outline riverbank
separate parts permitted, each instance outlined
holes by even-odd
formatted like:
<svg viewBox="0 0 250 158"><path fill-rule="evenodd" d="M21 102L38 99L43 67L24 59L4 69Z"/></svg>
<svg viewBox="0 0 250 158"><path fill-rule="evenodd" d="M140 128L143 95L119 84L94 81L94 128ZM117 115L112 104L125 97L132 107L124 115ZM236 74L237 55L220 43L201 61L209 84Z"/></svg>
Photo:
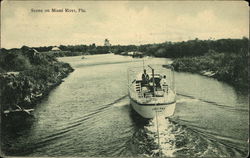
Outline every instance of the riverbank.
<svg viewBox="0 0 250 158"><path fill-rule="evenodd" d="M141 156L146 150L146 154L151 154L155 143L150 140L157 128L153 124L141 121L129 106L129 99L127 96L127 79L126 75L127 71L126 67L139 67L143 64L140 62L133 62L131 58L115 55L95 55L87 57L86 61L81 59L81 57L65 57L57 60L69 63L77 72L70 74L63 84L53 89L48 96L41 101L36 107L34 114L34 118L27 119L19 128L12 128L1 130L7 133L2 135L2 151L9 156L38 157L47 156L81 156L113 156L134 157L138 152ZM171 120L164 120L163 116L158 119L164 122L160 124L163 132L162 136L162 140L171 141L176 149L175 156L180 157L184 155L202 156L215 157L217 153L221 153L225 157L234 157L246 155L248 150L248 94L242 94L240 90L234 90L231 86L215 80L198 75L194 75L189 73L175 73L175 85L180 95L176 98L179 106ZM149 64L166 64L167 58L147 58ZM207 152L207 146L211 146L211 150L218 151L214 155L214 152ZM187 147L195 147L190 151L185 149ZM235 152L231 152L230 146L234 147ZM145 135L149 136L145 140ZM85 144L89 141L89 145ZM167 149L165 145L163 149Z"/></svg>
<svg viewBox="0 0 250 158"><path fill-rule="evenodd" d="M211 52L201 56L191 57L175 58L173 61L172 65L176 71L186 72L197 73L206 76L215 78L219 80L224 81L231 84L237 88L243 89L247 89L248 87L248 59L247 55L241 54L229 54L223 53Z"/></svg>
<svg viewBox="0 0 250 158"><path fill-rule="evenodd" d="M73 68L69 64L57 61L58 60L54 57L47 55L33 52L29 50L28 52L9 52L1 55L0 61L4 61L1 63L0 84L0 96L1 100L0 102L2 119L13 117L19 117L21 115L23 116L30 115L38 101L39 102L43 98L56 86L63 82L63 78L68 77L69 73L73 72Z"/></svg>

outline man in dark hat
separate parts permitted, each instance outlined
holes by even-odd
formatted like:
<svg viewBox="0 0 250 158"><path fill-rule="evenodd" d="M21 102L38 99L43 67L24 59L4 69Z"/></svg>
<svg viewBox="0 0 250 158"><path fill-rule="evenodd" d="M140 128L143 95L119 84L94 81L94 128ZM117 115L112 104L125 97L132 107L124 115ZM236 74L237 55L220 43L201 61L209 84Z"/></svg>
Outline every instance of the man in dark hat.
<svg viewBox="0 0 250 158"><path fill-rule="evenodd" d="M146 69L144 69L144 73L142 75L142 84L143 86L148 84L149 82L149 76L146 72Z"/></svg>

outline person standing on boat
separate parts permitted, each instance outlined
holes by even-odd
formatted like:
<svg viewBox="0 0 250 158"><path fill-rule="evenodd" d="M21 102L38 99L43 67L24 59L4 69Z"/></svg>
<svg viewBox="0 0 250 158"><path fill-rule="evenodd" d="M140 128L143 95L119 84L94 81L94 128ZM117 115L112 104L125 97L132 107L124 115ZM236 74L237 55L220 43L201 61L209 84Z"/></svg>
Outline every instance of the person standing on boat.
<svg viewBox="0 0 250 158"><path fill-rule="evenodd" d="M149 76L146 72L146 69L144 69L144 73L142 75L142 84L143 86L148 84L149 82Z"/></svg>
<svg viewBox="0 0 250 158"><path fill-rule="evenodd" d="M166 75L164 75L160 82L161 88L164 90L162 91L167 91L168 93L168 87L166 77Z"/></svg>

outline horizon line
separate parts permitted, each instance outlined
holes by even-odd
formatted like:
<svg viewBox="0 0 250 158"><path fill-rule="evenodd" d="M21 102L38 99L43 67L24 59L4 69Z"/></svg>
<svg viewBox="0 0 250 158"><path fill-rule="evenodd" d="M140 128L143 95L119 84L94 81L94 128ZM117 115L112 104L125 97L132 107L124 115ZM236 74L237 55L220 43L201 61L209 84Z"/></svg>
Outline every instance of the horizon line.
<svg viewBox="0 0 250 158"><path fill-rule="evenodd" d="M135 44L124 44L126 45L121 44L117 44L113 45L111 43L111 46L132 46L130 45L137 46L146 45L161 44L169 42L174 43L186 42L191 41L197 40L204 41L215 41L225 39L242 39L246 38L249 39L249 37L243 36L240 38L216 38L218 39L214 38L211 37L207 39L201 39L197 38L185 40L179 41L168 41L156 43L151 43ZM51 45L47 45L33 46L23 45L20 47L10 47L12 48L1 47L0 49L4 49L8 50L13 49L20 49L24 46L26 46L30 48L47 47L51 47L68 46L80 46L84 45L89 46L95 44L95 46L104 46L104 43L103 45L99 45L95 43L91 43L93 44L74 44L76 45L68 44ZM107 37L106 39L108 39Z"/></svg>

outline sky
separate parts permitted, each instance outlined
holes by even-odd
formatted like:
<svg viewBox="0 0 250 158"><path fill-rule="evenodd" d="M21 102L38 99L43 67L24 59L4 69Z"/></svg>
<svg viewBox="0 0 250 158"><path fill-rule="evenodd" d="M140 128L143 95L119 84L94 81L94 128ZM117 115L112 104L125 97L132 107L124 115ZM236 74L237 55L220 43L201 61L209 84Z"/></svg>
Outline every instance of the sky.
<svg viewBox="0 0 250 158"><path fill-rule="evenodd" d="M249 36L249 10L247 2L231 1L174 1L91 1L38 1L4 1L1 5L1 48L19 48L24 45L32 47L43 46L91 44L102 45L107 37L112 45L118 45L160 43L168 41L182 41L191 40L196 38L201 39L241 38ZM58 12L44 12L47 8L51 11L52 8L57 9L75 9L76 13ZM43 12L33 12L30 9L39 10L43 10ZM78 12L78 8L86 11L84 12Z"/></svg>

